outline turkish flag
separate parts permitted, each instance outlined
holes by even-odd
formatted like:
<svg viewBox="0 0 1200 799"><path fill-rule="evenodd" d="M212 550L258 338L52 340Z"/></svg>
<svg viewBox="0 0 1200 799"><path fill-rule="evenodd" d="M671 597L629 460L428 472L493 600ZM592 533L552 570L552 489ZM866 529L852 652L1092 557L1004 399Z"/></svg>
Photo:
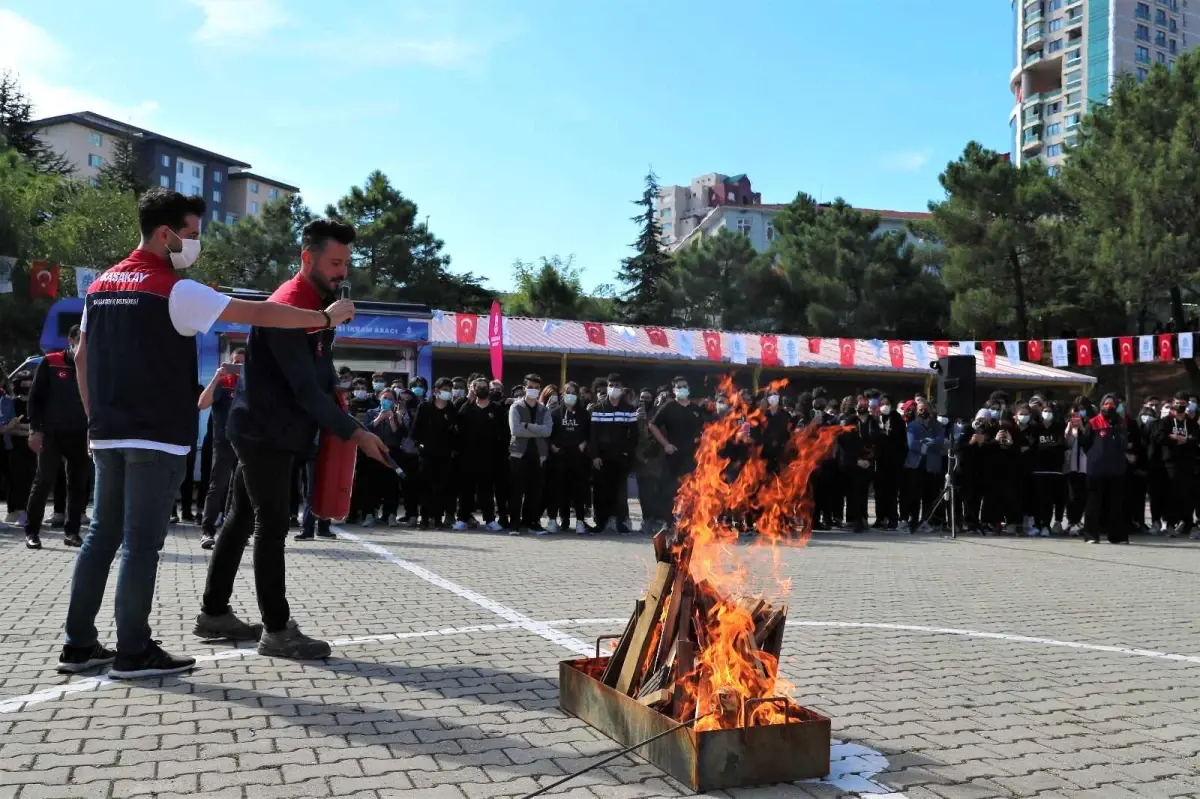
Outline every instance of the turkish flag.
<svg viewBox="0 0 1200 799"><path fill-rule="evenodd" d="M1092 342L1090 338L1081 338L1076 340L1076 360L1078 366L1091 366L1093 361L1092 354L1093 353Z"/></svg>
<svg viewBox="0 0 1200 799"><path fill-rule="evenodd" d="M1168 333L1158 335L1158 348L1160 360L1174 360L1173 341L1173 334Z"/></svg>
<svg viewBox="0 0 1200 799"><path fill-rule="evenodd" d="M1135 361L1133 337L1121 337L1119 340L1120 354L1119 361L1123 364L1131 364Z"/></svg>
<svg viewBox="0 0 1200 799"><path fill-rule="evenodd" d="M985 341L981 343L981 347L984 359L984 365L988 368L995 368L996 364L996 341Z"/></svg>
<svg viewBox="0 0 1200 799"><path fill-rule="evenodd" d="M933 341L936 357L938 358L949 357L950 346L948 341Z"/></svg>
<svg viewBox="0 0 1200 799"><path fill-rule="evenodd" d="M856 339L842 338L839 341L839 362L842 367L850 367L855 365L856 343Z"/></svg>
<svg viewBox="0 0 1200 799"><path fill-rule="evenodd" d="M655 346L664 347L669 347L668 338L666 332L662 328L656 327L647 327L645 330L649 338L650 343Z"/></svg>
<svg viewBox="0 0 1200 799"><path fill-rule="evenodd" d="M721 333L714 331L704 331L702 334L705 346L706 353L709 360L718 361L722 360L722 352Z"/></svg>
<svg viewBox="0 0 1200 799"><path fill-rule="evenodd" d="M890 341L888 344L888 350L891 363L894 368L903 368L905 359L904 354L904 344L900 341Z"/></svg>
<svg viewBox="0 0 1200 799"><path fill-rule="evenodd" d="M604 326L599 323L589 322L585 322L584 327L587 338L590 343L599 346L606 346L606 335Z"/></svg>
<svg viewBox="0 0 1200 799"><path fill-rule="evenodd" d="M1042 355L1042 340L1029 340L1027 343L1027 359L1031 362L1036 363L1040 362Z"/></svg>
<svg viewBox="0 0 1200 799"><path fill-rule="evenodd" d="M457 313L456 316L456 340L458 344L474 344L476 340L478 325L478 315Z"/></svg>
<svg viewBox="0 0 1200 799"><path fill-rule="evenodd" d="M821 349L822 338L810 338L807 339L809 352L812 354L819 354Z"/></svg>
<svg viewBox="0 0 1200 799"><path fill-rule="evenodd" d="M60 266L43 261L33 261L30 265L30 277L29 290L31 299L45 298L54 300L57 296Z"/></svg>
<svg viewBox="0 0 1200 799"><path fill-rule="evenodd" d="M780 366L780 361L778 347L778 337L775 335L762 335L760 338L760 361L763 366Z"/></svg>

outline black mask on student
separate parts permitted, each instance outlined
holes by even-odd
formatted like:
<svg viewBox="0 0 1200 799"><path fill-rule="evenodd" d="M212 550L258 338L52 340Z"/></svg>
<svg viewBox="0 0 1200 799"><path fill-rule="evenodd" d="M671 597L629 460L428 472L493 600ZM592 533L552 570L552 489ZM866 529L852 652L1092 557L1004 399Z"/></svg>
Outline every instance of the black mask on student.
<svg viewBox="0 0 1200 799"><path fill-rule="evenodd" d="M489 398L491 395L490 389L486 387L480 387L475 390L475 396L481 399Z"/></svg>

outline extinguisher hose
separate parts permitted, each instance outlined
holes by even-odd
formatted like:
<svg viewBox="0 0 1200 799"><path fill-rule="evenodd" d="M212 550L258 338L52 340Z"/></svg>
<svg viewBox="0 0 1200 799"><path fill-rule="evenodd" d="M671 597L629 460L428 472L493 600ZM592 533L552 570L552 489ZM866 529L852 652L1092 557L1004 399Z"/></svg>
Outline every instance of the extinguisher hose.
<svg viewBox="0 0 1200 799"><path fill-rule="evenodd" d="M404 470L388 455L386 455L386 465L395 473L398 478L402 479L406 476ZM362 423L355 419L355 423L362 429L367 432L371 432ZM348 285L344 283L343 287L348 289Z"/></svg>

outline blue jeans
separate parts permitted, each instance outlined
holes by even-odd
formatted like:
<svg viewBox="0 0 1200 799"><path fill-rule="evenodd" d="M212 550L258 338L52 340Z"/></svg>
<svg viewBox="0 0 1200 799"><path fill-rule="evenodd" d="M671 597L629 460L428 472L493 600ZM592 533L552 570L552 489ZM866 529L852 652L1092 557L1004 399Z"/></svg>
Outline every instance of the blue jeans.
<svg viewBox="0 0 1200 799"><path fill-rule="evenodd" d="M67 644L76 648L97 644L95 620L102 601L111 565L118 549L124 544L116 591L115 608L118 653L137 656L150 644L151 632L148 621L153 602L159 557L167 534L170 515L185 473L186 457L153 450L124 448L94 450L95 480L93 520L76 559L65 630Z"/></svg>

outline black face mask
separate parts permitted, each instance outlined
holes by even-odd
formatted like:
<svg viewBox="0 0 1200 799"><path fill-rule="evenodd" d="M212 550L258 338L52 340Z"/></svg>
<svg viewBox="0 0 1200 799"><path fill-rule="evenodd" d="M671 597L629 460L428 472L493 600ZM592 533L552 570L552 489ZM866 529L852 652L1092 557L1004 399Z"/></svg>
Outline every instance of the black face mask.
<svg viewBox="0 0 1200 799"><path fill-rule="evenodd" d="M484 399L489 398L491 394L490 390L486 387L484 387L475 389L475 395L477 398Z"/></svg>

